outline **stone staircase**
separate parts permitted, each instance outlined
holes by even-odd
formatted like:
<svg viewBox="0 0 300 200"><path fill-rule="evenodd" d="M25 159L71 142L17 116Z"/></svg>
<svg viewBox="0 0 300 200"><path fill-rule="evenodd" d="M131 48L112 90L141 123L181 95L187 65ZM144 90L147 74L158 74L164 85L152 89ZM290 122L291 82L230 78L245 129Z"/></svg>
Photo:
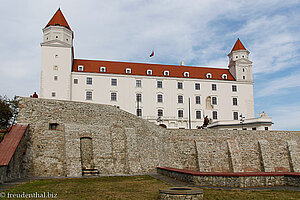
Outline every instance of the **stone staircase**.
<svg viewBox="0 0 300 200"><path fill-rule="evenodd" d="M99 173L98 169L82 169L82 176L98 176L99 174Z"/></svg>

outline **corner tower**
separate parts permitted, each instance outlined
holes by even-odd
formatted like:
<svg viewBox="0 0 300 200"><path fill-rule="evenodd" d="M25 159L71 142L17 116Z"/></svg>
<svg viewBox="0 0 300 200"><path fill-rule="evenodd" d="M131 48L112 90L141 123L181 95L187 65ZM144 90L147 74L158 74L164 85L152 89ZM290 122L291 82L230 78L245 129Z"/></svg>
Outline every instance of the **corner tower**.
<svg viewBox="0 0 300 200"><path fill-rule="evenodd" d="M240 40L238 38L234 46L231 51L228 55L229 59L229 70L230 72L237 81L246 82L253 82L252 67L252 63L249 59L249 55L250 53L244 46Z"/></svg>
<svg viewBox="0 0 300 200"><path fill-rule="evenodd" d="M47 25L45 27L43 30L43 41L41 44L42 51L41 66L41 79L40 98L52 98L66 100L70 100L71 90L71 72L73 60L73 32L67 22L60 9L58 9Z"/></svg>

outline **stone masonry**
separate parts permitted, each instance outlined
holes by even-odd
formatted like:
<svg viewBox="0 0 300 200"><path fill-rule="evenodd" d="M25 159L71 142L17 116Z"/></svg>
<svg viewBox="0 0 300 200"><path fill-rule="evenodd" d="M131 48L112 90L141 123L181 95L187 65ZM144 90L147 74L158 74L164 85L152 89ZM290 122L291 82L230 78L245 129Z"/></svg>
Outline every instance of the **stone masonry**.
<svg viewBox="0 0 300 200"><path fill-rule="evenodd" d="M30 124L29 134L30 134L28 149L32 158L28 162L32 163L30 174L34 176L81 176L83 167L97 169L100 174L135 174L156 172L156 166L162 166L211 172L300 172L300 153L299 149L300 139L300 132L282 131L264 131L194 130L175 130L165 129L113 106L89 103L45 99L21 98L20 103L19 123L25 123ZM54 123L55 129L51 128Z"/></svg>

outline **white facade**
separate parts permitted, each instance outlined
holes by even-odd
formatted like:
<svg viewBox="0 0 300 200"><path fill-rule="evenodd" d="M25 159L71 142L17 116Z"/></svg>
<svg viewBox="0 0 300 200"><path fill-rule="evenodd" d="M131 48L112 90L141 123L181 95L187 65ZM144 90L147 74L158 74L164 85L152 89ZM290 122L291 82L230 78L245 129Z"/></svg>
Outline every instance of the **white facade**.
<svg viewBox="0 0 300 200"><path fill-rule="evenodd" d="M105 104L113 105L118 107L133 114L141 114L142 117L158 124L163 124L169 128L196 128L202 126L204 116L208 116L214 122L228 120L239 122L239 116L242 112L246 119L254 118L253 84L252 75L252 62L248 60L249 56L249 52L244 49L233 51L229 54L229 69L224 69L225 73L221 75L214 68L206 68L204 73L204 68L200 68L190 67L181 65L177 66L163 66L164 70L157 74L159 67L156 65L147 64L144 74L134 72L139 71L135 65L143 66L143 64L133 63L111 62L111 66L94 63L91 67L93 61L82 62L86 64L76 64L73 55L73 32L64 26L60 26L48 24L43 30L44 36L44 40L41 44L42 48L42 61L41 90L40 97ZM171 76L178 70L176 69L185 71L179 76ZM195 73L201 74L201 78L200 78L195 77ZM116 68L122 68L122 71L116 72ZM130 64L133 68L124 66ZM137 102L137 98L141 98L141 101ZM200 89L196 88L200 83Z"/></svg>

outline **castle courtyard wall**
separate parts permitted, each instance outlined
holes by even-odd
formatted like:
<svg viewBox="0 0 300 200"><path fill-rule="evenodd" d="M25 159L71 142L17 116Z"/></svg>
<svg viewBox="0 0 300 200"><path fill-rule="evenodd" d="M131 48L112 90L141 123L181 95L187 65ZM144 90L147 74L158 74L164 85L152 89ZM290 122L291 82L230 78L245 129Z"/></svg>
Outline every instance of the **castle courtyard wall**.
<svg viewBox="0 0 300 200"><path fill-rule="evenodd" d="M294 131L255 131L245 130L241 131L217 130L201 130L165 129L134 115L113 106L89 103L57 100L26 98L21 98L20 102L19 123L29 123L30 144L27 149L32 152L31 161L33 165L30 172L34 176L82 176L82 163L89 163L87 166L98 170L100 174L130 174L155 173L157 166L162 166L211 172L300 172L300 154L299 150L300 132ZM86 149L92 149L88 156L80 156L84 152L79 141L83 138L88 138L92 141ZM49 124L57 124L56 130L50 130Z"/></svg>

